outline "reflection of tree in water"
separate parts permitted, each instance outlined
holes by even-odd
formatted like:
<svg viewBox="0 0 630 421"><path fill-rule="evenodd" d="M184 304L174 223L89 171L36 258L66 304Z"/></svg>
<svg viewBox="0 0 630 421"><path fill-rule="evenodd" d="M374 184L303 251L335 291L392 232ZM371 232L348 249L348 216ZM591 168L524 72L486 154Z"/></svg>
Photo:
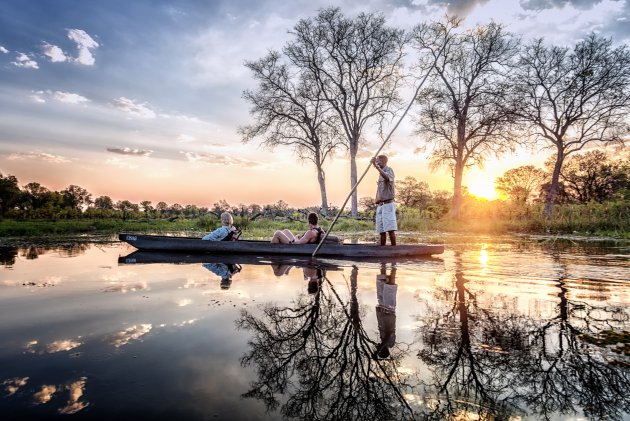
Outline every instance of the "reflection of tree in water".
<svg viewBox="0 0 630 421"><path fill-rule="evenodd" d="M357 301L357 267L352 270L350 281L350 300L346 303L326 278L318 292L310 297L301 295L292 306L280 307L270 304L265 307L263 316L259 318L244 310L237 326L255 333L250 343L251 351L242 358L243 365L255 365L258 371L258 379L244 396L263 400L271 411L279 406L277 395L282 394L287 398L280 411L288 418L319 420L328 419L358 420L368 419L410 419L411 411L401 393L402 378L397 374L401 356L385 360L373 360L371 356L377 343L370 339L361 322L362 312Z"/></svg>
<svg viewBox="0 0 630 421"><path fill-rule="evenodd" d="M435 307L423 318L420 331L426 346L417 354L430 368L433 378L425 385L438 396L431 404L427 418L439 419L470 414L484 418L506 419L524 412L532 412L547 420L555 413L576 413L581 410L592 419L619 418L630 409L630 399L626 392L630 386L629 369L611 364L604 359L601 350L583 341L580 336L586 333L595 334L605 329L621 329L627 321L627 314L620 307L598 306L573 300L563 277L558 282L560 300L556 308L556 315L546 320L539 320L481 307L477 295L467 288L460 256L456 253L456 268L454 290L442 290L443 302L451 302L452 306L448 311Z"/></svg>
<svg viewBox="0 0 630 421"><path fill-rule="evenodd" d="M522 386L528 392L519 396L528 406L547 420L554 411L565 413L573 413L581 408L587 416L593 419L616 419L622 417L622 412L630 412L630 397L627 392L630 387L630 370L607 360L600 349L583 340L587 336L596 335L605 330L622 331L629 319L627 313L623 307L602 305L596 306L584 301L573 300L567 276L563 275L557 281L559 303L556 307L557 311L555 316L538 324L532 332L530 347L531 357L525 361L523 369Z"/></svg>
<svg viewBox="0 0 630 421"><path fill-rule="evenodd" d="M18 252L17 248L11 247L0 247L0 263L5 266L10 267L15 264L15 258Z"/></svg>
<svg viewBox="0 0 630 421"><path fill-rule="evenodd" d="M438 303L452 303L451 307L446 311L438 305L432 307L421 321L420 333L425 345L417 354L433 373L432 379L421 380L428 395L437 394L436 398L429 404L425 415L426 419L447 419L453 417L464 417L468 414L476 414L483 419L507 419L512 415L517 415L520 411L506 399L512 394L511 387L515 381L512 367L516 360L520 360L526 334L522 321L514 316L494 313L480 307L476 295L467 288L459 257L456 253L455 290L443 289L436 290L438 300L427 300Z"/></svg>

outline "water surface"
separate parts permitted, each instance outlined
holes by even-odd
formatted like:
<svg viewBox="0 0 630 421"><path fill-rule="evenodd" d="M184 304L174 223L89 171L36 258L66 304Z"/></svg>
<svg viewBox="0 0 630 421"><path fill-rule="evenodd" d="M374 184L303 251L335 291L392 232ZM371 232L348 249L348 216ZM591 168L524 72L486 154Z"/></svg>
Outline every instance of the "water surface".
<svg viewBox="0 0 630 421"><path fill-rule="evenodd" d="M351 261L164 255L137 252L123 244L80 244L62 247L0 248L0 412L2 419L67 417L93 419L119 416L194 419L406 419L554 419L630 419L630 340L630 248L628 243L583 243L487 237L451 240L440 258L413 260Z"/></svg>

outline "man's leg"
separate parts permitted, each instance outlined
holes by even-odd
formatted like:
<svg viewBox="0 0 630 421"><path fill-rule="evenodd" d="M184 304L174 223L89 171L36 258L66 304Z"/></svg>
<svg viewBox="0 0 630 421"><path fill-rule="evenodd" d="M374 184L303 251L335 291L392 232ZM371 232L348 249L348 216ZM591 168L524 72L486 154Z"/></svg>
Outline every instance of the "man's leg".
<svg viewBox="0 0 630 421"><path fill-rule="evenodd" d="M386 244L386 234L387 233L383 232L381 233L380 234L380 245L383 246Z"/></svg>
<svg viewBox="0 0 630 421"><path fill-rule="evenodd" d="M389 231L390 244L393 246L397 245L396 244L396 231ZM383 232L381 239L381 242L383 246L385 242L385 235Z"/></svg>

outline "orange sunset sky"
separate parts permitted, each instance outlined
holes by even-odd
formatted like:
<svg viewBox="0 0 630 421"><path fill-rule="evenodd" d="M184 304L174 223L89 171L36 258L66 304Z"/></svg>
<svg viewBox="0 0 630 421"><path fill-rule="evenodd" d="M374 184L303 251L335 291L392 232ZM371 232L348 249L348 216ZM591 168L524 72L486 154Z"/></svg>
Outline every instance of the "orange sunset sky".
<svg viewBox="0 0 630 421"><path fill-rule="evenodd" d="M85 188L95 196L107 195L116 200L125 199L210 206L222 198L231 204L274 203L281 199L293 206L316 205L321 201L313 163L298 161L289 149L264 150L255 143L242 145L236 128L251 122L248 105L241 97L243 91L255 85L243 62L260 58L271 49L281 49L299 19L315 15L320 8L332 5L322 1L236 0L157 2L147 0L97 2L4 0L0 12L0 173L17 177L21 185L34 181L58 191L73 183ZM593 30L614 38L615 43L626 42L630 34L630 6L628 1L602 0L472 0L448 1L436 0L398 1L336 1L344 14L351 17L361 12L381 12L390 25L408 30L420 22L455 13L465 18L465 28L496 20L524 39L541 36L558 45L569 45ZM399 181L408 175L428 183L432 190L450 190L453 184L448 169L429 170L427 154L415 151L423 143L413 132L414 108L384 150ZM488 160L484 168L467 171L464 183L473 194L492 198L492 182L508 169L527 164L541 166L551 151L521 150L512 155ZM349 162L343 150L325 164L329 201L339 206L349 192ZM381 142L372 130L368 130L358 164L360 175ZM359 188L359 197L373 196L377 174L372 169Z"/></svg>

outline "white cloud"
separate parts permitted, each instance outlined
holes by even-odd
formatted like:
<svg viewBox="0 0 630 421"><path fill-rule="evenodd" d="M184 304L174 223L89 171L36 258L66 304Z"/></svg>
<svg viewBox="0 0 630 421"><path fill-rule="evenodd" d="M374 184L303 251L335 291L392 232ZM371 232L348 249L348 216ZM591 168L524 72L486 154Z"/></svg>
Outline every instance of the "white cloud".
<svg viewBox="0 0 630 421"><path fill-rule="evenodd" d="M147 103L136 103L134 100L123 97L121 97L112 101L112 105L121 110L138 117L151 119L156 118L156 113L147 106Z"/></svg>
<svg viewBox="0 0 630 421"><path fill-rule="evenodd" d="M232 156L217 154L188 152L180 151L180 153L184 155L189 162L231 166L254 167L261 165L259 163L245 159L239 158Z"/></svg>
<svg viewBox="0 0 630 421"><path fill-rule="evenodd" d="M68 29L68 38L76 43L79 51L78 57L74 61L84 65L94 65L95 59L91 51L95 49L100 46L92 37L83 30L79 29Z"/></svg>
<svg viewBox="0 0 630 421"><path fill-rule="evenodd" d="M38 63L33 60L27 55L23 53L18 53L16 60L17 61L11 62L11 63L17 67L24 68L28 68L39 69Z"/></svg>
<svg viewBox="0 0 630 421"><path fill-rule="evenodd" d="M110 152L119 154L123 155L140 156L144 157L148 157L154 152L151 150L147 150L133 149L126 147L122 148L107 148L107 151Z"/></svg>
<svg viewBox="0 0 630 421"><path fill-rule="evenodd" d="M45 91L33 91L31 96L29 97L35 102L40 103L44 103L47 101L43 98L44 92Z"/></svg>
<svg viewBox="0 0 630 421"><path fill-rule="evenodd" d="M27 384L29 377L25 377L21 378L16 378L8 379L2 382L2 385L5 386L5 391L7 392L7 396L10 396L16 393L19 389Z"/></svg>
<svg viewBox="0 0 630 421"><path fill-rule="evenodd" d="M135 325L122 331L116 333L112 335L109 339L109 343L117 347L128 344L131 340L136 340L149 333L152 328L152 324L142 324L138 325Z"/></svg>
<svg viewBox="0 0 630 421"><path fill-rule="evenodd" d="M129 169L133 170L138 168L138 165L136 163L132 162L128 159L124 158L119 158L115 157L113 158L108 158L105 162L106 165L108 165L123 169Z"/></svg>
<svg viewBox="0 0 630 421"><path fill-rule="evenodd" d="M196 139L195 137L185 134L180 134L176 139L177 142L180 143L190 143L195 141Z"/></svg>
<svg viewBox="0 0 630 421"><path fill-rule="evenodd" d="M65 53L61 49L61 48L55 45L44 43L42 48L44 55L50 58L51 62L65 62L68 58Z"/></svg>
<svg viewBox="0 0 630 421"><path fill-rule="evenodd" d="M78 401L83 396L87 378L85 377L81 377L76 381L65 387L69 392L69 399L65 407L58 409L59 414L72 414L76 413L80 411L89 405L89 402Z"/></svg>
<svg viewBox="0 0 630 421"><path fill-rule="evenodd" d="M53 163L68 163L72 161L65 157L42 152L19 152L17 153L12 153L7 156L7 160L31 160L29 159L41 160Z"/></svg>
<svg viewBox="0 0 630 421"><path fill-rule="evenodd" d="M56 393L57 389L56 385L43 385L40 391L35 393L33 396L34 401L38 404L42 404L46 403L51 400L53 395Z"/></svg>
<svg viewBox="0 0 630 421"><path fill-rule="evenodd" d="M61 102L66 103L75 104L79 104L87 102L90 102L90 100L78 94L60 91L56 91L53 95L55 99Z"/></svg>
<svg viewBox="0 0 630 421"><path fill-rule="evenodd" d="M0 45L0 53L7 53L10 51L8 50L4 47Z"/></svg>

